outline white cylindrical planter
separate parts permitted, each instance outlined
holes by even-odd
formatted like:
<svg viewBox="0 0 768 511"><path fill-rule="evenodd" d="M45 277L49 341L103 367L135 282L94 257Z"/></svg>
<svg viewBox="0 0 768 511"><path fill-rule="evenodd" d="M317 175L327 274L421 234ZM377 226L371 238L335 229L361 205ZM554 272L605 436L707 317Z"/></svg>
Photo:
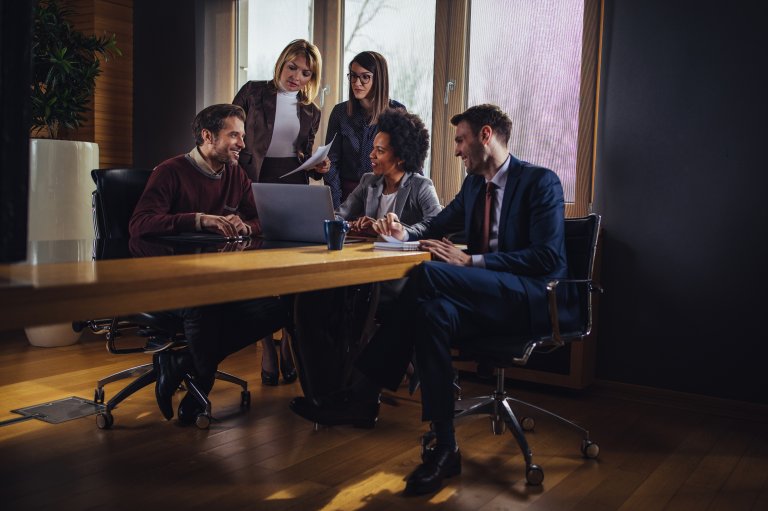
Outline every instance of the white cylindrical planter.
<svg viewBox="0 0 768 511"><path fill-rule="evenodd" d="M42 252L34 242L58 240L85 240L93 237L93 225L91 203L91 194L95 187L89 172L99 167L99 152L97 143L41 139L30 139L30 172L28 218L28 237L30 247L28 257L31 263L49 263L61 260L57 254ZM73 331L70 323L64 323L24 329L31 344L46 347L71 345L79 339L80 334ZM90 260L90 254L79 249L74 260Z"/></svg>
<svg viewBox="0 0 768 511"><path fill-rule="evenodd" d="M71 240L93 238L93 226L91 204L91 193L96 188L90 174L91 170L99 167L99 152L97 143L43 139L30 139L30 166L28 236L28 241L49 240Z"/></svg>

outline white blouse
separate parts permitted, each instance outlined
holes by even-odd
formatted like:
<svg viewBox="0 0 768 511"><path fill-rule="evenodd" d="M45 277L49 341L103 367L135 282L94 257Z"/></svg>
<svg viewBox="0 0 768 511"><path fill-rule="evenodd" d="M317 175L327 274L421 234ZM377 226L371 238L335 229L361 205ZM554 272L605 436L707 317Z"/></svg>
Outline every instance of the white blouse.
<svg viewBox="0 0 768 511"><path fill-rule="evenodd" d="M278 91L277 95L275 121L270 144L265 156L275 158L296 156L296 151L295 142L299 135L300 125L298 114L298 93L290 92Z"/></svg>

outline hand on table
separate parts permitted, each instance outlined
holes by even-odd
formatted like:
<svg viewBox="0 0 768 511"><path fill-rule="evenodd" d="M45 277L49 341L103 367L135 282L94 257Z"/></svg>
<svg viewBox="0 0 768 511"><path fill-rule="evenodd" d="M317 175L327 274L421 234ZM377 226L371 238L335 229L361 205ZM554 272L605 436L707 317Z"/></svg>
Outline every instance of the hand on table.
<svg viewBox="0 0 768 511"><path fill-rule="evenodd" d="M437 259L453 265L462 266L471 266L471 256L465 253L446 238L440 240L421 240L420 245L421 249L429 252Z"/></svg>
<svg viewBox="0 0 768 511"><path fill-rule="evenodd" d="M214 215L207 215L203 214L200 218L201 227L206 231L219 233L227 237L235 237L239 235L247 235L251 232L248 225L244 223L240 217L234 214L224 216Z"/></svg>
<svg viewBox="0 0 768 511"><path fill-rule="evenodd" d="M374 221L372 225L374 231L381 235L391 236L401 241L405 240L406 234L404 227L399 221L398 215L390 212L383 218Z"/></svg>
<svg viewBox="0 0 768 511"><path fill-rule="evenodd" d="M358 233L370 232L373 224L375 221L372 217L363 216L353 221L349 222L351 232Z"/></svg>

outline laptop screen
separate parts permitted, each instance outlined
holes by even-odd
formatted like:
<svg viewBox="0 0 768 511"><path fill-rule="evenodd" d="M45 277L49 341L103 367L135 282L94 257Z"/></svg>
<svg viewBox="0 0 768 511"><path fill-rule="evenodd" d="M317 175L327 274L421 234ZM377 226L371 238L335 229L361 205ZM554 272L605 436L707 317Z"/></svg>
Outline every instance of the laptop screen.
<svg viewBox="0 0 768 511"><path fill-rule="evenodd" d="M252 183L252 189L262 230L262 235L265 239L272 240L324 243L324 220L335 218L330 190L329 186L320 186L293 184L265 183Z"/></svg>

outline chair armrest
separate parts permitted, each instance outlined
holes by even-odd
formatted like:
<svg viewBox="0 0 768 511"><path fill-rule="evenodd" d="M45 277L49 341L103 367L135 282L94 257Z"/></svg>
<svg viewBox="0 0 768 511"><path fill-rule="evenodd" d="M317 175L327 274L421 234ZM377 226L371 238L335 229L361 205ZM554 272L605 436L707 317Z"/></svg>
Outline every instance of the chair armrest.
<svg viewBox="0 0 768 511"><path fill-rule="evenodd" d="M556 279L548 282L546 287L547 291L547 298L550 316L552 331L552 340L558 346L563 346L565 342L562 338L560 330L559 314L556 293L557 286L562 283L569 284L582 284L587 286L587 290L591 293L597 292L602 294L603 288L597 284L591 279Z"/></svg>

